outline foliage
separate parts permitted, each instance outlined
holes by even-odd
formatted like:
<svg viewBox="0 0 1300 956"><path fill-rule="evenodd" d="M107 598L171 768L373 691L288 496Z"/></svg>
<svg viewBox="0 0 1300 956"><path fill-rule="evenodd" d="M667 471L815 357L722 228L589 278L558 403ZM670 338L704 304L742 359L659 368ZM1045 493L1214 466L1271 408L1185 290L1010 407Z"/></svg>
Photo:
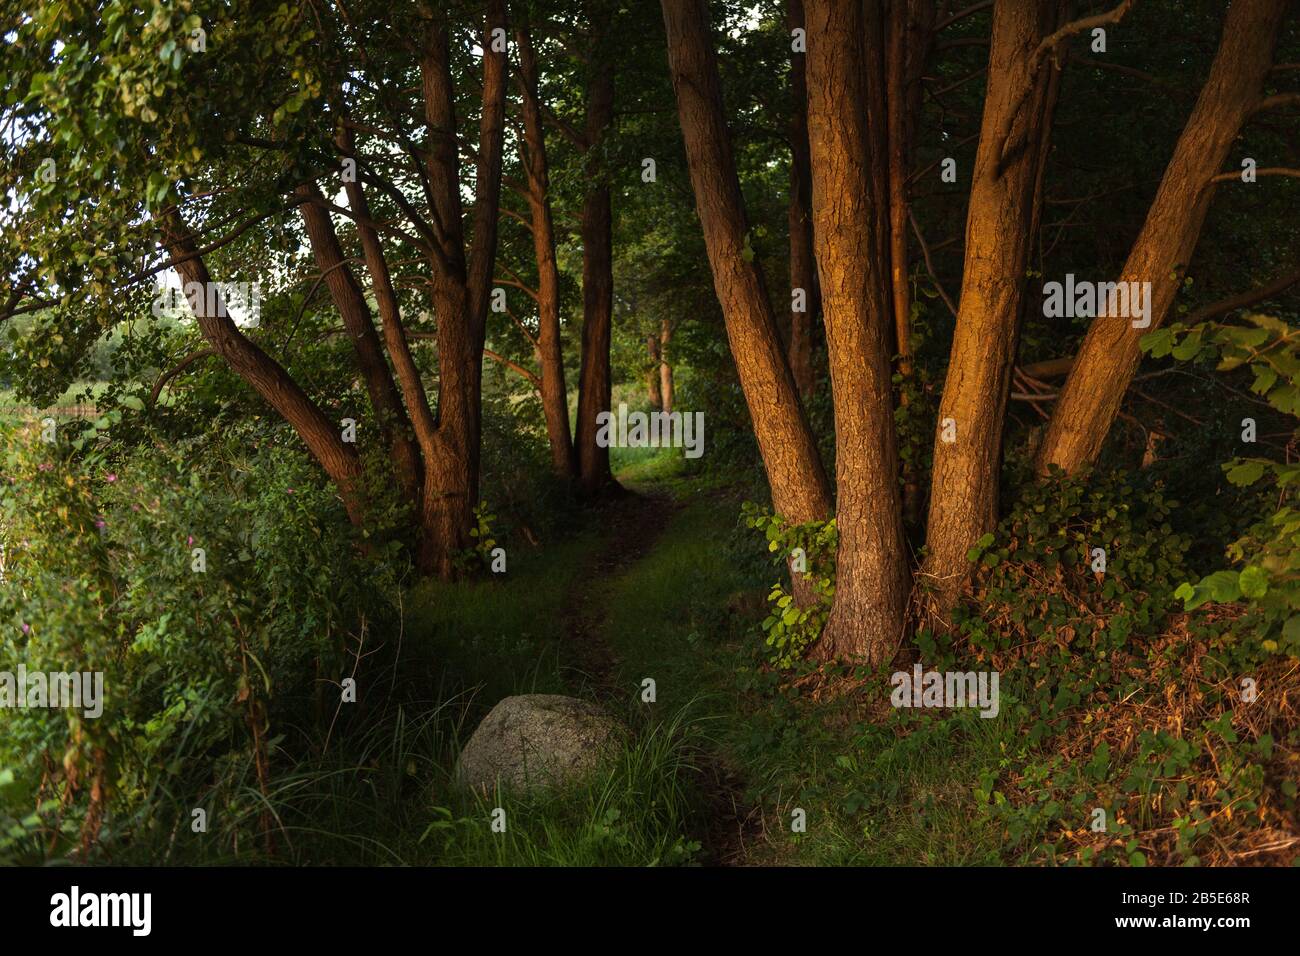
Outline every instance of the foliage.
<svg viewBox="0 0 1300 956"><path fill-rule="evenodd" d="M807 570L801 576L812 598L801 606L794 593L787 592L781 580L773 584L767 598L772 609L762 624L772 664L782 668L792 668L820 635L830 611L835 589L835 555L838 539L835 519L792 526L779 516L750 502L742 505L742 519L747 527L762 532L767 540L768 550L782 566L796 559L799 552Z"/></svg>
<svg viewBox="0 0 1300 956"><path fill-rule="evenodd" d="M1190 536L1174 526L1180 505L1166 496L1160 482L1140 475L1109 474L1028 484L996 534L987 535L969 554L980 565L973 603L961 614L960 627L979 661L1002 675L1002 717L1012 726L998 755L983 768L974 798L1026 859L1062 863L1126 862L1141 866L1155 853L1160 861L1191 861L1229 845L1252 847L1294 806L1275 773L1290 759L1275 743L1300 744L1295 722L1278 706L1240 707L1240 675L1253 673L1285 698L1288 677L1268 667L1257 641L1250 641L1246 617L1221 614L1200 623L1175 614L1175 586L1188 575L1185 553ZM921 635L922 658L941 669L951 666L958 649L949 638ZM1093 547L1106 549L1105 573L1094 571ZM1105 827L1094 829L1092 814L1105 810Z"/></svg>
<svg viewBox="0 0 1300 956"><path fill-rule="evenodd" d="M1300 463L1282 462L1260 457L1237 457L1222 466L1229 482L1242 488L1270 483L1279 495L1274 509L1245 535L1227 545L1227 557L1240 568L1217 570L1195 584L1183 583L1177 592L1189 612L1209 602L1224 603L1243 601L1255 612L1250 620L1258 626L1255 636L1263 649L1300 658L1300 514L1291 502L1293 484L1300 479ZM1252 376L1250 390L1290 418L1300 417L1300 331L1279 318L1250 312L1243 317L1247 324L1207 322L1189 328L1180 323L1146 336L1142 345L1155 357L1169 355L1178 360L1216 359L1218 371L1248 370ZM1250 440L1254 442L1256 423L1242 421L1243 432L1251 426Z"/></svg>
<svg viewBox="0 0 1300 956"><path fill-rule="evenodd" d="M1189 539L1173 527L1172 520L1179 503L1168 498L1161 483L1119 473L1067 478L1057 470L1050 479L1022 486L1020 499L995 533L985 534L967 556L979 565L976 588L981 614L965 616L961 622L974 647L990 649L1024 640L1036 640L1067 624L1071 629L1061 650L1065 658L1076 638L1087 646L1099 641L1120 647L1132 634L1150 633L1159 625L1172 592L1185 572L1184 557ZM1041 598L1037 601L1025 600L1028 594Z"/></svg>
<svg viewBox="0 0 1300 956"><path fill-rule="evenodd" d="M17 778L3 800L10 807L57 801L58 810L41 815L41 840L24 843L21 856L64 855L78 846L116 845L142 828L177 824L155 817L161 801L180 793L213 812L233 812L247 774L265 776L268 760L287 732L274 715L289 699L318 700L327 682L345 675L348 642L385 614L382 595L392 592L400 554L375 535L363 557L334 496L302 454L253 452L237 438L214 437L125 452L101 440L81 454L67 443L46 444L30 429L8 428L0 494L0 525L6 542L5 587L0 594L0 640L4 660L42 671L103 671L106 703L101 717L90 720L75 710L27 709L0 711L0 764Z"/></svg>

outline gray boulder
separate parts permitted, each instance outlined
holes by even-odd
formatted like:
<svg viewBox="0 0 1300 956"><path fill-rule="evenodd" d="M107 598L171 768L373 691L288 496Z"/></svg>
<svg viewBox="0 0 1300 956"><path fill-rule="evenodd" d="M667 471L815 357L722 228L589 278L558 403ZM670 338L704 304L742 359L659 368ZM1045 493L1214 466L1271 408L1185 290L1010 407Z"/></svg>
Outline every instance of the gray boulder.
<svg viewBox="0 0 1300 956"><path fill-rule="evenodd" d="M489 792L499 782L502 788L535 789L570 783L591 774L618 751L619 724L595 704L568 696L531 694L508 697L499 702L483 720L461 752L455 779L460 787Z"/></svg>

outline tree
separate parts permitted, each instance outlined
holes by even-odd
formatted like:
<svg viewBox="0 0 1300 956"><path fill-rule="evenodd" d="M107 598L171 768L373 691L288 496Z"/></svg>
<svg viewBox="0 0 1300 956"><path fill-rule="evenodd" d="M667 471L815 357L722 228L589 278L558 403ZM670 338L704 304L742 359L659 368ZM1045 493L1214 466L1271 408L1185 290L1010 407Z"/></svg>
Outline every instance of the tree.
<svg viewBox="0 0 1300 956"><path fill-rule="evenodd" d="M808 120L813 176L814 233L835 410L836 446L836 520L839 537L835 597L818 649L822 658L844 657L878 663L890 659L902 638L910 575L903 529L894 431L888 339L890 313L880 261L877 205L886 198L874 191L867 157L869 149L862 50L864 27L861 5L807 0Z"/></svg>
<svg viewBox="0 0 1300 956"><path fill-rule="evenodd" d="M789 254L789 270L792 293L788 346L789 362L800 394L806 399L812 396L815 382L812 356L814 323L821 309L813 249L813 224L811 210L811 163L809 154L805 54L801 48L791 53L791 117L789 127L791 159L788 213L790 249ZM804 28L804 9L802 0L787 0L787 25L792 34Z"/></svg>
<svg viewBox="0 0 1300 956"><path fill-rule="evenodd" d="M287 232L282 216L299 209L320 275L342 317L398 483L416 506L418 566L426 573L454 576L459 554L471 545L479 478L481 362L495 254L506 92L505 9L501 0L489 0L484 32L478 34L483 73L477 148L461 141L455 113L450 20L429 10L403 14L413 28L403 33L389 21L376 22L370 34L356 34L349 16L320 37L288 7L263 17L239 10L220 33L221 55L208 55L192 35L205 33L200 16L175 17L158 7L147 20L131 5L113 3L62 21L29 20L21 42L34 46L30 69L46 96L32 98L19 162L34 163L77 127L80 149L59 151L64 170L23 213L32 270L18 280L9 309L24 308L23 299L49 306L84 289L106 300L171 267L200 292L193 298L198 327L215 353L289 423L337 486L354 523L364 522L367 507L360 456L305 388L227 315L208 264L218 256L227 270L240 266L220 252L248 231ZM430 410L400 315L384 241L424 256L437 324L439 377L436 411ZM393 68L418 73L430 145L418 146L410 133L418 103L396 102L384 83L359 80L372 70ZM355 223L383 326L384 357L363 292L330 216L333 212ZM463 145L477 157L471 242L465 242L458 157ZM106 104L94 129L81 129L78 119L50 106L66 95ZM79 205L82 178L113 190L118 202L84 206L85 225L77 227L65 214ZM331 172L341 172L350 207L335 206L316 183ZM352 134L359 131L381 142L383 157L356 148ZM375 41L386 29L402 35L376 64ZM96 236L84 253L65 254L75 233ZM385 201L384 214L374 219L362 182ZM147 82L124 93L119 81L123 68ZM398 177L390 148L415 167ZM410 198L419 190L429 205L423 216ZM54 321L78 321L70 308ZM162 261L148 246L156 241L165 251Z"/></svg>
<svg viewBox="0 0 1300 956"><path fill-rule="evenodd" d="M1225 16L1221 42L1206 81L1172 155L1142 229L1121 272L1120 282L1150 282L1149 325L1141 327L1127 317L1104 317L1093 320L1063 386L1037 457L1038 470L1045 474L1053 465L1070 474L1095 461L1140 361L1140 338L1165 320L1185 274L1213 197L1212 179L1223 165L1243 124L1268 103L1260 98L1263 82L1272 62L1272 53L1286 7L1284 0L1234 0Z"/></svg>
<svg viewBox="0 0 1300 956"><path fill-rule="evenodd" d="M965 589L970 567L966 554L979 537L996 526L1001 440L1011 374L1017 350L1018 324L1028 258L1032 203L1042 139L1041 133L1047 85L1046 57L1063 37L1048 36L1056 17L1050 6L1031 0L997 0L994 9L986 94L966 225L966 248L958 315L940 407L932 470L926 557L921 578L930 614L940 623Z"/></svg>
<svg viewBox="0 0 1300 956"><path fill-rule="evenodd" d="M564 372L560 322L560 280L555 248L555 234L549 190L549 171L538 86L538 66L527 21L523 19L516 28L516 41L519 57L519 78L524 135L521 151L527 178L527 196L531 217L531 227L538 277L537 299L539 324L536 345L541 372L540 388L554 472L561 478L572 481L578 474L577 459L570 427L568 401Z"/></svg>
<svg viewBox="0 0 1300 956"><path fill-rule="evenodd" d="M717 295L722 308L728 339L765 467L775 510L788 521L798 524L826 519L831 511L830 487L783 350L771 304L760 273L746 253L748 227L724 114L720 84L710 36L705 0L662 0L672 78L695 199Z"/></svg>
<svg viewBox="0 0 1300 956"><path fill-rule="evenodd" d="M598 443L597 415L610 410L612 382L610 364L613 306L612 240L612 210L611 191L601 150L614 115L614 63L607 47L610 12L602 0L591 0L587 7L591 29L585 124L578 144L585 156L588 185L582 209L581 230L583 250L583 325L576 440L580 489L588 496L599 495L616 485L610 470L608 446Z"/></svg>

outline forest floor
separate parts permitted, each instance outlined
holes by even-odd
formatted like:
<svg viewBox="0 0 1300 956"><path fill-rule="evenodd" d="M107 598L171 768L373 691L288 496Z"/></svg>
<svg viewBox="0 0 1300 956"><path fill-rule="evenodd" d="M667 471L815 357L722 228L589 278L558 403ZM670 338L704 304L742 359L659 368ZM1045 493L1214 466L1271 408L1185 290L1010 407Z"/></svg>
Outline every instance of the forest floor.
<svg viewBox="0 0 1300 956"><path fill-rule="evenodd" d="M423 582L404 595L400 677L408 701L359 722L320 766L304 771L300 818L312 837L294 832L303 862L462 865L807 865L946 866L1089 862L1210 862L1287 863L1300 845L1293 787L1300 675L1260 675L1261 684L1290 688L1241 731L1260 742L1226 750L1220 735L1231 732L1221 705L1174 710L1160 704L1062 703L1055 737L1034 740L1038 709L1026 686L1003 674L1001 713L987 720L972 709L917 711L890 708L887 674L790 672L771 667L761 628L769 590L780 575L760 535L738 519L747 492L682 474L679 461L649 458L624 464L617 476L628 491L542 535L542 546L511 548L509 574L451 584ZM596 700L631 729L627 745L608 771L563 792L466 796L451 782L457 753L480 719L503 697L525 693L563 693ZM1089 810L1103 802L1113 810L1116 830L1088 832ZM1156 648L1189 646L1177 619ZM511 821L505 834L486 825L498 809Z"/></svg>
<svg viewBox="0 0 1300 956"><path fill-rule="evenodd" d="M593 520L599 539L572 576L563 605L562 670L570 692L595 696L617 712L633 707L633 722L644 728L672 724L685 727L689 787L697 794L686 829L700 847L694 861L708 865L761 865L777 863L867 863L906 865L933 862L995 863L999 854L991 827L978 821L971 795L978 780L962 735L921 733L908 754L895 754L884 737L875 740L872 752L889 752L892 792L858 781L871 765L854 709L800 689L765 665L760 626L771 581L740 551L762 551L762 542L737 526L741 497L732 489L712 487L651 469L646 474L633 467L619 476L629 493L603 506ZM642 699L646 679L654 681L654 703Z"/></svg>
<svg viewBox="0 0 1300 956"><path fill-rule="evenodd" d="M625 586L629 576L655 551L665 530L685 504L660 484L651 482L626 484L624 491L601 508L597 522L610 532L568 591L564 613L566 677L579 690L588 686L596 698L621 710L629 687L644 698L646 691L627 669L615 648L621 645L620 635L611 633L610 591ZM753 835L759 808L747 803L743 778L734 765L715 745L691 747L691 763L700 778L696 784L706 796L704 818L693 822L693 835L699 838L705 859L714 865L735 866L747 863L747 839ZM680 593L688 593L693 583L679 580Z"/></svg>

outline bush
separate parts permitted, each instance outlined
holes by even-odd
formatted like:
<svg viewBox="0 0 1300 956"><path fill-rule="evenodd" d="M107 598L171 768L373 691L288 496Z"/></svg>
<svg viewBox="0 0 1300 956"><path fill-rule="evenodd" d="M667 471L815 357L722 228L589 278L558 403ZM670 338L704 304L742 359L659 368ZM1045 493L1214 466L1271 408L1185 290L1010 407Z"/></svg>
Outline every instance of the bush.
<svg viewBox="0 0 1300 956"><path fill-rule="evenodd" d="M9 429L0 484L0 530L6 543L5 586L0 595L0 660L35 671L103 671L105 700L102 717L88 720L72 709L0 709L0 811L26 821L1 820L15 837L0 852L27 861L109 849L143 830L188 825L190 807L225 814L249 814L248 780L265 789L277 748L285 738L277 710L286 700L335 697L330 687L350 671L349 637L360 639L387 612L382 599L396 584L384 567L400 555L375 534L364 557L335 496L305 456L272 444L253 449L235 436L217 437L125 450L104 442L80 454L66 443L46 444L28 430Z"/></svg>

